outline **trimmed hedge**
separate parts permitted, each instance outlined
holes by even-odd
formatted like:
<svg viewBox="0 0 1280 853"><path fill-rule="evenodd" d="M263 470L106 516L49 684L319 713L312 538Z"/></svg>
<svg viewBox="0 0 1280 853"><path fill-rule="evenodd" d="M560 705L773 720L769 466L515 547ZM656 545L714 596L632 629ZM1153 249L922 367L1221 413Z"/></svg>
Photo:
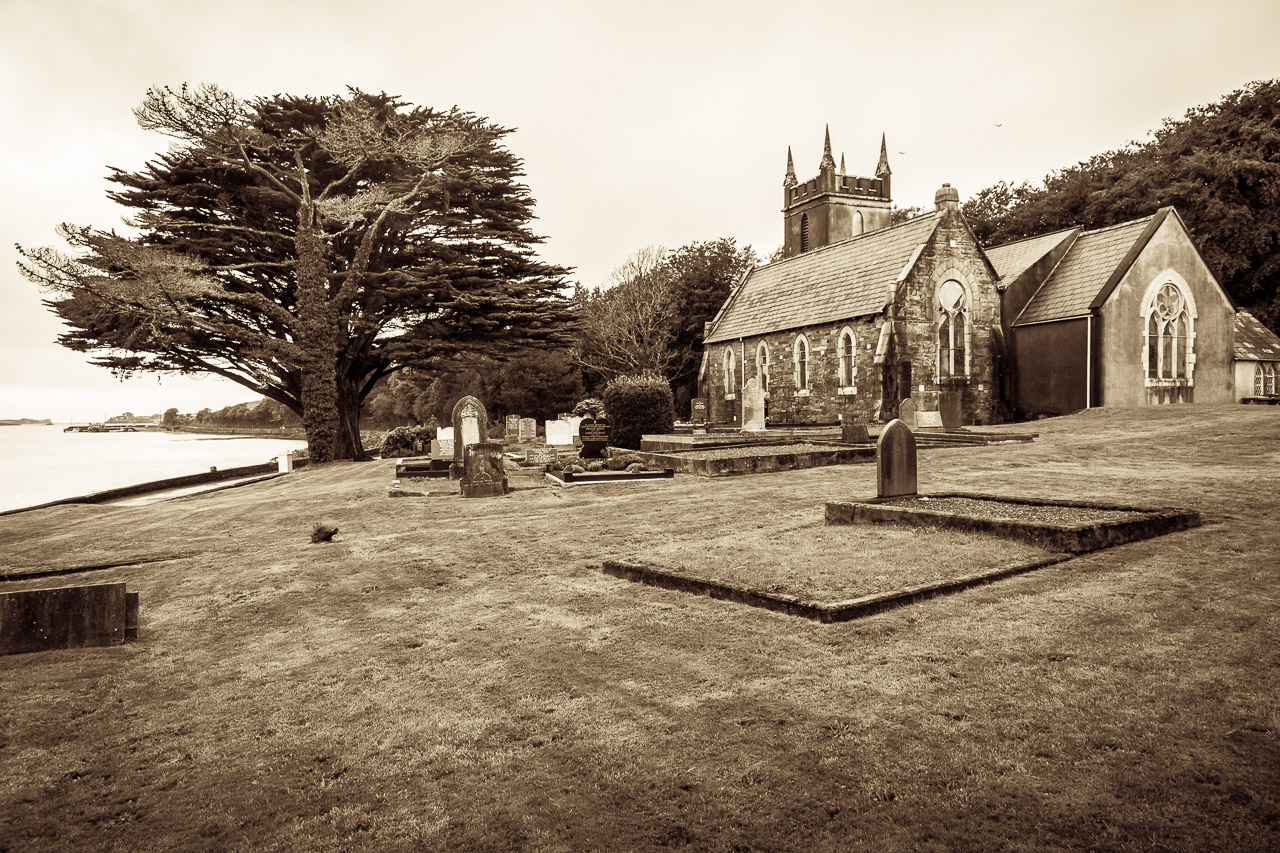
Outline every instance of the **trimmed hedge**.
<svg viewBox="0 0 1280 853"><path fill-rule="evenodd" d="M618 377L607 384L602 395L604 408L611 425L610 443L615 446L638 450L643 434L665 434L673 431L675 418L674 400L670 386L665 379L651 375Z"/></svg>

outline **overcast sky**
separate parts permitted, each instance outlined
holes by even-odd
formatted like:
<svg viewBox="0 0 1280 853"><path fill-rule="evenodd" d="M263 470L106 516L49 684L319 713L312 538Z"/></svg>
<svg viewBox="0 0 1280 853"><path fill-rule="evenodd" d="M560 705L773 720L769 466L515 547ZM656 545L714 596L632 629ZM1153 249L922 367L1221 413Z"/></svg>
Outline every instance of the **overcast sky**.
<svg viewBox="0 0 1280 853"><path fill-rule="evenodd" d="M874 171L882 131L887 134L895 204L930 206L935 188L948 181L966 197L999 180L1039 180L1048 172L1145 136L1162 122L1256 80L1280 77L1280 4L1272 0L1048 2L896 0L829 2L608 2L380 0L0 0L4 18L0 31L0 244L9 250L0 267L0 418L98 419L125 411L148 415L173 406L192 412L256 398L251 391L224 380L142 376L122 383L54 342L61 328L17 269L12 245L55 245L58 222L117 227L122 213L105 198L107 166L137 170L166 140L138 129L131 113L149 85L213 82L245 98L282 92L322 96L354 86L441 108L457 105L515 129L506 144L524 161L546 260L575 268L574 278L593 286L638 248L732 237L766 255L781 243L780 188L790 144L801 181L816 175L827 123L837 158L844 152L851 175Z"/></svg>

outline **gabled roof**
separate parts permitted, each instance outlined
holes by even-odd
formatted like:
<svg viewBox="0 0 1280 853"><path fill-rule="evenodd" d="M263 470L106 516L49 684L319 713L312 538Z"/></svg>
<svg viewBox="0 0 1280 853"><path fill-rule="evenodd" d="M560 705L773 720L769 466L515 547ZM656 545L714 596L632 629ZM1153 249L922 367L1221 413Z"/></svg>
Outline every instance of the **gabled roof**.
<svg viewBox="0 0 1280 853"><path fill-rule="evenodd" d="M1234 356L1236 360L1265 361L1280 361L1280 338L1248 312L1238 311L1235 316L1234 328L1235 334Z"/></svg>
<svg viewBox="0 0 1280 853"><path fill-rule="evenodd" d="M752 270L722 308L705 340L706 344L878 313L888 304L890 287L918 253L916 248L929 239L941 218L941 212L933 212L891 227L873 231Z"/></svg>
<svg viewBox="0 0 1280 853"><path fill-rule="evenodd" d="M984 250L997 274L1001 289L1022 274L1056 247L1077 232L1078 228L1070 228L1035 236L994 247Z"/></svg>
<svg viewBox="0 0 1280 853"><path fill-rule="evenodd" d="M1101 304L1123 277L1171 209L1165 207L1155 215L1093 231L1083 232L1016 319L1014 326L1087 316L1091 308ZM989 256L998 249L987 250Z"/></svg>

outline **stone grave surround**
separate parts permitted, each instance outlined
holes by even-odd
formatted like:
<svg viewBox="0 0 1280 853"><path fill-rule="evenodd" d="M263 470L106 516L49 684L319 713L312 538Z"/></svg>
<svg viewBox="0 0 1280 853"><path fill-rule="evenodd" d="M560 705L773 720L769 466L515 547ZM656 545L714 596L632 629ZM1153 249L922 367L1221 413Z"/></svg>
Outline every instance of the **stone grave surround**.
<svg viewBox="0 0 1280 853"><path fill-rule="evenodd" d="M467 445L487 442L488 419L486 410L480 400L472 396L464 396L455 405L452 413L453 435L453 466L451 470L456 478L462 476L464 463L464 450Z"/></svg>
<svg viewBox="0 0 1280 853"><path fill-rule="evenodd" d="M918 489L916 441L913 433L901 419L895 419L884 427L877 442L877 498L890 498L916 495Z"/></svg>

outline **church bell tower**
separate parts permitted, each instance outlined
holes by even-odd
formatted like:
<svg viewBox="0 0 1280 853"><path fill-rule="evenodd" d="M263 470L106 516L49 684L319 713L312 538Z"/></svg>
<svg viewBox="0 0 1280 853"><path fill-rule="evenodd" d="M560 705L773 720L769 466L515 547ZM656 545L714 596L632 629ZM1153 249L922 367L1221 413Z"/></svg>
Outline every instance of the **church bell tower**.
<svg viewBox="0 0 1280 853"><path fill-rule="evenodd" d="M817 177L801 184L797 180L791 151L788 147L787 169L784 181L784 256L789 257L866 232L886 227L890 224L890 172L885 138L883 134L879 161L873 177L855 177L846 174L843 154L838 170L833 156L828 126L826 131L823 154Z"/></svg>

